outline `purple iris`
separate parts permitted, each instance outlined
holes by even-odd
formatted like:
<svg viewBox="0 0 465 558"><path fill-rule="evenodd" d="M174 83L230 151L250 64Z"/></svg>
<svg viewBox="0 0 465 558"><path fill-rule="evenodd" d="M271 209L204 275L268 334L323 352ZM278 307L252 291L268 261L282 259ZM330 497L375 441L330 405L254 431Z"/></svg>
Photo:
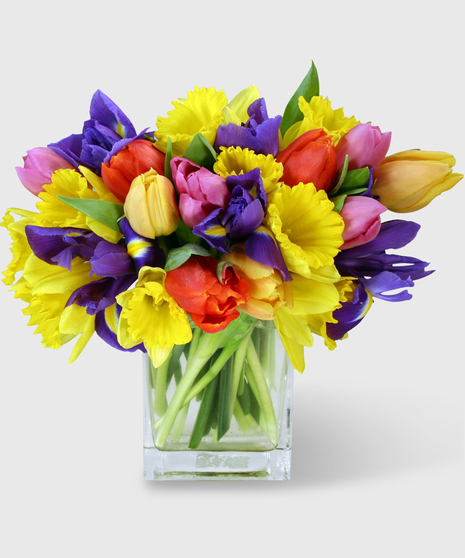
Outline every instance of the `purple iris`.
<svg viewBox="0 0 465 558"><path fill-rule="evenodd" d="M165 262L165 254L158 246L155 241L136 234L132 229L126 219L120 220L120 226L125 236L126 246L109 242L90 231L74 228L50 228L31 226L26 226L26 235L31 248L36 256L49 264L71 269L73 258L78 257L91 263L91 276L94 272L100 278L76 289L69 298L66 305L76 304L86 308L88 315L96 315L96 333L112 346L124 350L117 341L116 335L118 320L121 309L116 302L116 296L130 287L137 279L138 272L142 266L162 267ZM130 350L144 349L141 345Z"/></svg>
<svg viewBox="0 0 465 558"><path fill-rule="evenodd" d="M244 249L248 256L259 263L278 269L281 273L284 280L289 281L291 277L278 246L271 232L262 225L267 207L267 199L260 173L260 169L256 168L243 175L231 175L226 178L226 184L231 194L229 201L225 209L219 208L211 212L207 218L193 228L194 234L206 240L210 246L224 253L229 253L231 245L240 242L245 242Z"/></svg>
<svg viewBox="0 0 465 558"><path fill-rule="evenodd" d="M246 124L241 126L231 123L219 126L214 146L215 150L218 152L220 147L236 147L247 148L254 151L257 154L271 155L276 156L279 148L279 129L282 117L278 116L271 118L268 117L265 100L261 98L255 101L249 106L248 111L249 119Z"/></svg>
<svg viewBox="0 0 465 558"><path fill-rule="evenodd" d="M86 166L100 176L101 163L109 161L110 157L130 142L143 136L145 130L138 135L127 117L112 100L98 89L92 97L90 108L90 119L84 123L82 133L70 135L56 143L51 143L48 147L61 156L76 168L80 165Z"/></svg>
<svg viewBox="0 0 465 558"><path fill-rule="evenodd" d="M413 240L420 229L420 225L410 221L394 220L382 224L380 232L375 239L363 245L341 251L335 258L336 267L341 275L356 277L364 288L377 298L392 301L401 301L410 299L411 295L405 290L395 294L388 295L383 293L395 290L413 286L413 281L430 275L434 270L426 270L428 263L416 258L385 253L387 249L400 249Z"/></svg>
<svg viewBox="0 0 465 558"><path fill-rule="evenodd" d="M335 323L327 323L326 328L327 334L331 339L336 340L342 339L346 333L358 325L366 314L370 306L370 298L367 292L360 283L354 292L353 301L342 303L342 307L333 312L333 317L339 322Z"/></svg>

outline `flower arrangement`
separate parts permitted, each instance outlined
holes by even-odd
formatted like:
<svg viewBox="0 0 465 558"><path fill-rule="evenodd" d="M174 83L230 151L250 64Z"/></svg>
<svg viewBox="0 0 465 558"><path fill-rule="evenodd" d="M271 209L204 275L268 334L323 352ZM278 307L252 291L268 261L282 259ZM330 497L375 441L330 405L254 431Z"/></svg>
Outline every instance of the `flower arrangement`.
<svg viewBox="0 0 465 558"><path fill-rule="evenodd" d="M13 258L2 280L28 306L23 310L42 337L43 346L56 349L76 339L69 361L74 361L94 334L119 351L143 351L151 359L153 386L160 388L155 396L157 447L163 447L187 403L200 396L197 428L190 438L189 448L196 448L213 428L217 442L228 430L233 414L245 431L253 424L267 433L272 446L277 444L276 421L264 372L270 364L269 327L277 331L294 369L304 371L304 347L312 347L314 334L322 337L330 350L364 319L376 299L394 302L409 300L414 282L432 273L424 260L387 252L402 249L415 238L421 226L409 220L380 220L385 211L403 213L419 210L464 177L451 171L456 160L448 153L413 150L387 156L392 134L348 116L320 95L317 71L313 64L281 116L268 117L266 103L254 85L242 90L229 103L223 91L195 87L164 117L157 118L155 131L136 131L128 117L100 90L91 97L90 116L80 133L29 151L17 173L21 183L38 198L36 210L8 209L2 224L11 234ZM173 377L177 383L169 405L165 394ZM259 412L243 401L248 388ZM183 378L178 378L180 357L187 362Z"/></svg>

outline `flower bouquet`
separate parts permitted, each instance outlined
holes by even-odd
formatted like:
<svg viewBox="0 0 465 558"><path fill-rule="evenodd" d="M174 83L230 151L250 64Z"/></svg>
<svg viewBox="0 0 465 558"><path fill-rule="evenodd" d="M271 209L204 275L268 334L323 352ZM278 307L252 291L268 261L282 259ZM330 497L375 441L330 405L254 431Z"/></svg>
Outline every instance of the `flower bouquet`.
<svg viewBox="0 0 465 558"><path fill-rule="evenodd" d="M242 90L229 103L223 91L199 87L173 102L174 109L157 119L155 132L147 128L138 133L126 115L100 90L92 96L89 120L85 121L82 132L28 152L17 173L22 184L37 197L36 210L8 209L2 224L11 234L13 258L2 280L28 306L23 310L42 337L42 345L56 349L76 339L69 361L75 360L95 333L113 348L144 354L145 477L149 479L287 479L290 475L292 395L292 368L304 372L304 347L312 347L314 335L319 335L330 350L364 319L376 299L394 302L409 300L414 281L432 273L424 260L387 252L404 248L418 234L419 224L404 220L380 220L386 210L403 213L418 210L463 178L451 170L456 161L448 153L413 150L387 156L392 134L348 116L320 95L317 71L313 65L280 116L269 117L265 102L254 85Z"/></svg>

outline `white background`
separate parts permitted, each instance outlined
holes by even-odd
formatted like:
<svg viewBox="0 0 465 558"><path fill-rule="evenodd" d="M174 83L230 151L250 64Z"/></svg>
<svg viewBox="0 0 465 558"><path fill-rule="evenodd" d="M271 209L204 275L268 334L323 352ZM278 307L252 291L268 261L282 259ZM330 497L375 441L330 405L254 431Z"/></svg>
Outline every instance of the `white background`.
<svg viewBox="0 0 465 558"><path fill-rule="evenodd" d="M437 273L416 283L411 302L391 304L378 301L363 324L332 353L319 342L307 353L308 370L296 378L292 481L279 483L149 483L142 480L142 390L140 357L116 352L96 338L74 365L66 364L70 349L44 350L21 312L22 303L1 287L2 365L0 393L1 452L0 487L1 526L0 553L7 558L44 555L48 557L231 556L399 557L463 557L464 509L463 426L464 394L463 338L464 298L464 182L418 213L401 217L421 223L420 236L402 252L431 262ZM101 88L126 112L138 130L155 126L156 115L165 116L171 101L196 86L223 88L229 98L254 82L267 100L270 117L280 113L314 59L320 74L321 93L350 115L394 132L390 153L410 148L449 151L457 157L457 172L465 172L463 22L458 2L293 2L138 2L26 2L12 3L1 21L1 210L11 206L34 209L35 198L22 187L14 170L27 150L80 131L94 90ZM1 269L9 262L7 233L1 229Z"/></svg>

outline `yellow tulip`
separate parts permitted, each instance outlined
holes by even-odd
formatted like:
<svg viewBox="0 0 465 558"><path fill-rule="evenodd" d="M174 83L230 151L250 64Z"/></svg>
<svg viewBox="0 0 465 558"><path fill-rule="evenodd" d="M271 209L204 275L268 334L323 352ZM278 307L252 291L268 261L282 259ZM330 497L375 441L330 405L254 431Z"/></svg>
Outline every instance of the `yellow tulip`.
<svg viewBox="0 0 465 558"><path fill-rule="evenodd" d="M395 154L384 159L373 175L375 181L372 191L374 195L380 197L380 202L392 211L402 213L411 212L421 209L427 205L436 197L443 192L449 190L463 178L462 174L452 173L452 168L455 163L455 158L448 153L417 150L410 150Z"/></svg>
<svg viewBox="0 0 465 558"><path fill-rule="evenodd" d="M149 171L136 177L132 183L124 204L124 212L133 230L144 237L153 239L159 236L168 236L176 230L179 224L180 217L174 187L171 181L164 176L160 175L151 168Z"/></svg>

